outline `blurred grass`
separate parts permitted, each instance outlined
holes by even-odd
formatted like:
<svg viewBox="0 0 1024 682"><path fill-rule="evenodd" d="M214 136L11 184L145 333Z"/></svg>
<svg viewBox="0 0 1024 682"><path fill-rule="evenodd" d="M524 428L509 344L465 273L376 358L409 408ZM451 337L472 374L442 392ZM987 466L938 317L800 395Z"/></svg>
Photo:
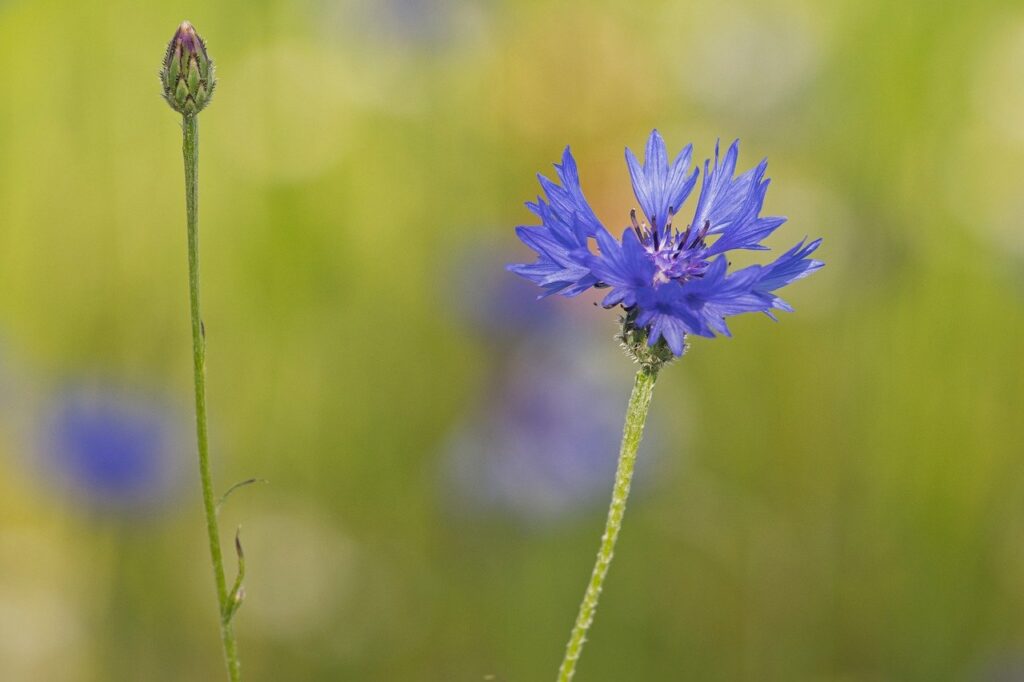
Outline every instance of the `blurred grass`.
<svg viewBox="0 0 1024 682"><path fill-rule="evenodd" d="M769 211L791 217L776 246L821 233L827 268L788 297L798 310L775 325L763 319L737 319L732 341L702 342L663 377L654 406L668 417L665 475L632 507L580 680L983 680L987 669L1024 656L1024 566L1020 400L1024 384L1019 175L1024 146L1019 66L1024 14L1014 3L739 1L697 8L665 2L308 2L223 2L187 16L207 38L221 74L217 98L201 119L203 286L209 345L210 411L220 487L256 474L273 483L238 493L225 511L225 527L244 522L251 581L238 624L246 679L533 680L553 675L595 547L602 511L594 507L543 529L456 513L442 498L439 464L451 424L490 390L490 348L451 312L453 254L466 243L498 242L512 260L522 254L511 231L537 190L533 177L572 143L592 205L610 226L621 224L632 204L620 148L640 145L651 127L707 156L716 137L743 139L742 163L770 156ZM190 381L179 130L158 92L155 69L182 8L24 0L0 5L0 331L6 379L0 462L0 670L11 680L208 679L219 667L213 603L194 485L165 516L133 520L86 515L31 473L31 410L67 376L98 375L174 393L187 415Z"/></svg>

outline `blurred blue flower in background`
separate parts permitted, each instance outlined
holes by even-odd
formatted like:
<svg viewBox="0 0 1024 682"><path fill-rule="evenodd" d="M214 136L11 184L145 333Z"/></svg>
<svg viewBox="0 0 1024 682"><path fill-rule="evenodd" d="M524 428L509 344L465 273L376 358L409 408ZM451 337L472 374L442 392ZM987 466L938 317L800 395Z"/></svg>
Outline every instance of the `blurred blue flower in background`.
<svg viewBox="0 0 1024 682"><path fill-rule="evenodd" d="M566 325L566 311L560 310L558 305L537 305L536 290L528 281L507 275L494 276L503 262L503 249L497 245L476 243L460 248L453 260L454 264L447 274L453 288L459 295L451 298L449 309L457 315L460 322L470 327L472 332L485 336L489 344L516 344L524 338L549 331L557 325Z"/></svg>
<svg viewBox="0 0 1024 682"><path fill-rule="evenodd" d="M3 335L0 333L0 408L7 407L8 402L11 400L14 381L12 375L12 369L9 362L6 344L3 341ZM1 5L3 0L0 0Z"/></svg>
<svg viewBox="0 0 1024 682"><path fill-rule="evenodd" d="M551 523L603 500L614 477L621 431L622 388L633 371L612 343L597 343L602 334L580 333L580 326L590 327L599 316L588 316L589 306L567 315L560 305L537 305L535 288L517 277L477 277L500 261L501 249L477 246L460 255L452 272L455 287L467 294L459 297L457 311L490 350L502 349L487 355L492 361L476 405L455 427L447 443L444 474L458 501L477 511L488 511L532 523ZM645 441L645 451L656 451L656 426ZM607 328L607 341L612 340L613 328Z"/></svg>
<svg viewBox="0 0 1024 682"><path fill-rule="evenodd" d="M387 42L391 47L406 48L429 52L449 49L464 39L480 31L488 4L471 0L363 0L352 3L326 2L323 11L334 30L352 34L357 38L368 39L377 44Z"/></svg>
<svg viewBox="0 0 1024 682"><path fill-rule="evenodd" d="M968 678L979 682L1021 682L1024 678L1024 657L1020 653L1000 652L984 661L976 674L972 674Z"/></svg>
<svg viewBox="0 0 1024 682"><path fill-rule="evenodd" d="M572 340L578 336L564 328L541 334L523 343L509 362L492 376L480 406L458 425L449 443L448 472L460 498L479 510L485 508L526 521L552 521L602 500L614 476L620 435L619 418L622 407L620 378L604 370L610 362L602 349L580 352Z"/></svg>
<svg viewBox="0 0 1024 682"><path fill-rule="evenodd" d="M173 410L156 398L103 386L77 386L58 393L45 410L39 440L42 470L47 477L69 492L75 500L92 507L111 510L153 508L160 506L178 489L182 476L176 436L184 425L177 424Z"/></svg>
<svg viewBox="0 0 1024 682"><path fill-rule="evenodd" d="M370 21L379 25L378 30L388 33L397 40L425 44L442 44L451 37L453 29L452 18L456 3L452 0L380 0L369 3L364 11L369 13Z"/></svg>

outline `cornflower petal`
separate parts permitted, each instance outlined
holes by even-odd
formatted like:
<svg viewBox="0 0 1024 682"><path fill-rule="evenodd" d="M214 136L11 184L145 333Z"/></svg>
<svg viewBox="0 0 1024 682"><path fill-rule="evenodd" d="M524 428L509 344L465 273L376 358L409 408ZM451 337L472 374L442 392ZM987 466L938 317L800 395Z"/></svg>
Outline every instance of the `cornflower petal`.
<svg viewBox="0 0 1024 682"><path fill-rule="evenodd" d="M666 144L658 131L654 130L649 137L642 167L632 151L627 148L625 154L635 194L642 209L650 224L663 234L667 232L672 215L682 206L695 186L698 173L697 168L690 172L692 156L692 145L686 145L669 167Z"/></svg>

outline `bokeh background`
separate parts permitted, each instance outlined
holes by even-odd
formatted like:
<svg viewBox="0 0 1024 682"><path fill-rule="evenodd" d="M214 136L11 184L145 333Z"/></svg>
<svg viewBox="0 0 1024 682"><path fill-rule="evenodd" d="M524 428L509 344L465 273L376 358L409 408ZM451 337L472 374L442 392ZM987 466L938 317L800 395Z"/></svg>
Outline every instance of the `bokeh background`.
<svg viewBox="0 0 1024 682"><path fill-rule="evenodd" d="M770 156L768 212L789 216L773 245L821 235L826 269L785 292L797 311L775 324L761 316L735 320L733 340L700 341L661 377L625 530L578 680L820 681L1024 681L1024 225L1024 7L1015 2L740 0L694 4L663 1L257 0L195 3L0 1L0 654L0 679L8 681L219 680L222 672L194 457L180 130L160 96L156 74L166 41L185 17L207 38L221 78L215 103L201 116L203 278L215 478L220 489L255 475L269 482L236 491L221 513L226 542L239 523L248 558L247 599L236 619L246 680L517 681L553 679L599 537L632 368L613 343L614 315L578 300L538 302L502 265L528 256L511 229L533 218L521 204L538 193L535 177L572 144L591 203L608 226L622 227L634 202L621 154L658 126L674 149L692 140L702 160L718 139L742 138L741 166Z"/></svg>

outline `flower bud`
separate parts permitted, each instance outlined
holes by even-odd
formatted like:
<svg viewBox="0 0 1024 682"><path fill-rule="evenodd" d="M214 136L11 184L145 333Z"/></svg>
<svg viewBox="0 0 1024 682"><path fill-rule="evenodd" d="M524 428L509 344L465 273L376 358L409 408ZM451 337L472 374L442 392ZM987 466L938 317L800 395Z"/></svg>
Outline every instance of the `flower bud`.
<svg viewBox="0 0 1024 682"><path fill-rule="evenodd" d="M173 36L168 46L160 75L165 99L174 110L186 116L197 114L209 103L216 85L214 64L207 54L205 43L188 21L184 21Z"/></svg>

